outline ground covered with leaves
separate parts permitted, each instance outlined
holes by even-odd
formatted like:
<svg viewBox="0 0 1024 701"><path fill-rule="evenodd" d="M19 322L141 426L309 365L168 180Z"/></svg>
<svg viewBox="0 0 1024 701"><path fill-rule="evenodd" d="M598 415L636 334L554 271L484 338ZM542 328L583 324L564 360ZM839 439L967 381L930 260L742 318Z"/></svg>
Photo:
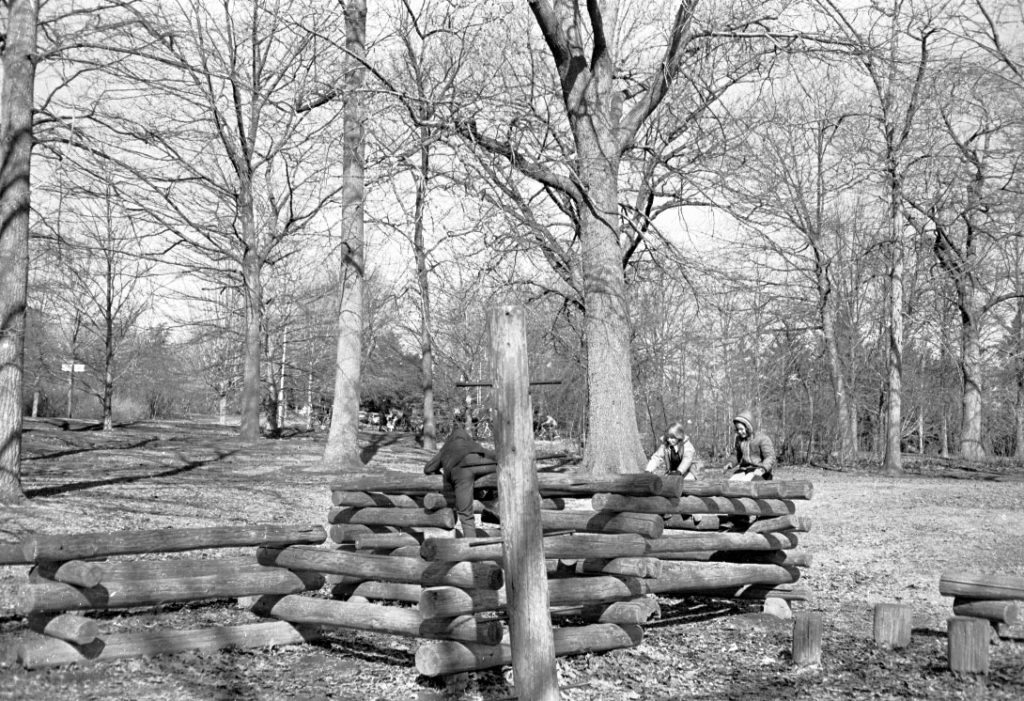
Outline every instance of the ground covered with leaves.
<svg viewBox="0 0 1024 701"><path fill-rule="evenodd" d="M644 628L644 641L634 649L558 659L562 699L1024 699L1024 624L1007 628L991 650L988 677L955 677L946 668L946 620L951 614L951 601L937 593L940 573L960 571L1024 575L1024 467L1008 463L967 466L922 458L908 461L908 475L897 478L881 476L870 460L843 471L799 466L780 466L779 479L810 479L816 487L813 500L798 503L798 514L812 516L813 531L801 536L801 545L815 555L802 580L816 593L813 601L793 606L822 612L825 626L821 666L799 669L790 660L792 622L761 614L756 603L697 598L661 598L662 616ZM20 506L0 508L0 543L16 541L29 533L58 533L262 523L323 524L330 504L328 484L338 475L320 463L323 434L296 434L247 446L237 441L229 429L202 423L140 423L104 433L87 424L32 421L27 425L24 482L30 501ZM417 640L357 632L332 632L321 643L270 649L181 654L26 671L9 657L20 637L29 633L11 608L13 589L27 578L28 566L0 567L0 698L33 699L424 699L510 699L514 693L508 668L435 680L419 676L413 664ZM112 612L98 616L102 633L161 628L198 628L255 621L256 617L228 601ZM366 434L362 454L368 470L403 469L418 472L427 455L408 435ZM912 645L902 650L877 649L872 640L872 607L881 602L906 602L915 609ZM253 552L249 549L207 552L211 556Z"/></svg>

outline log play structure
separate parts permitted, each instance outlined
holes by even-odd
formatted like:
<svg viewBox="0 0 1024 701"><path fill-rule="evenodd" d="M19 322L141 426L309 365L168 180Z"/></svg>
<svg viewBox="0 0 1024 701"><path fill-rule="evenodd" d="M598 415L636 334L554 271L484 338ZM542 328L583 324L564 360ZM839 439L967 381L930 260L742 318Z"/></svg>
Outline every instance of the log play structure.
<svg viewBox="0 0 1024 701"><path fill-rule="evenodd" d="M512 664L519 698L558 698L555 657L635 646L641 642L644 625L660 614L656 596L696 596L761 600L788 609L790 602L811 600L811 592L800 581L801 570L811 564L811 555L798 547L800 534L810 529L809 518L797 514L797 504L812 497L813 485L804 481L685 481L675 475L630 474L598 476L536 469L522 310L500 307L489 315L498 473L477 479L478 500L473 504L487 535L474 538L455 537L456 516L441 476L395 470L346 474L331 484L327 526L259 525L34 536L0 547L0 564L30 564L29 577L16 594L15 608L30 629L16 654L25 668L184 651L297 644L317 639L339 628L420 639L414 658L417 672L432 677ZM949 631L951 669L955 640L959 669L981 672L980 620L987 654L989 626L1017 621L1024 580L948 575L939 583L942 594L955 597ZM257 622L188 630L159 630L102 634L92 612L224 599L237 600ZM818 612L800 610L794 618L794 663L815 665L820 659L822 620ZM875 638L898 646L909 641L910 614L899 605L875 608Z"/></svg>

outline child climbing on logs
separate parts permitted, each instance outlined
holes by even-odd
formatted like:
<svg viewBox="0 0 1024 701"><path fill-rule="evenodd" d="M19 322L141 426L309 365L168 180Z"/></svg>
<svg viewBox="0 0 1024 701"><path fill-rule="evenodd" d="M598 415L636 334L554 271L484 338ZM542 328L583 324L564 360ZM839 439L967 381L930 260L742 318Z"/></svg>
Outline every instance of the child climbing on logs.
<svg viewBox="0 0 1024 701"><path fill-rule="evenodd" d="M475 537L477 533L473 508L474 490L474 482L477 477L495 472L497 467L495 452L485 448L470 437L464 428L455 428L436 455L429 460L424 467L424 474L443 473L445 490L453 490L455 498L455 509L460 522L462 537Z"/></svg>

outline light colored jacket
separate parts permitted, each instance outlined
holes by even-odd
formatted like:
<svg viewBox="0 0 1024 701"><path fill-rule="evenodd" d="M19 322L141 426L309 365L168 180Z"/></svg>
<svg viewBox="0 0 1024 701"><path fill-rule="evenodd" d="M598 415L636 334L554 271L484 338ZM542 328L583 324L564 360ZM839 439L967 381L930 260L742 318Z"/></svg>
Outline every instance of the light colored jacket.
<svg viewBox="0 0 1024 701"><path fill-rule="evenodd" d="M683 440L676 444L675 450L666 442L662 442L647 463L646 472L661 474L665 474L676 471L689 479L697 479L691 470L696 450L688 436L684 436Z"/></svg>

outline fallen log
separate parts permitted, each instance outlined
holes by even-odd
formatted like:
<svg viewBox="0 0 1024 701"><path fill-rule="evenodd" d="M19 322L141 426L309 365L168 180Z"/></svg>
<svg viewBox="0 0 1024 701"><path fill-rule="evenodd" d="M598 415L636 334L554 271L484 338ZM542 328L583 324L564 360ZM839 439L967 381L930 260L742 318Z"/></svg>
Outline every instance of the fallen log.
<svg viewBox="0 0 1024 701"><path fill-rule="evenodd" d="M723 563L714 562L700 563L683 561L663 562L661 577L644 580L651 592L659 594L672 593L692 593L752 584L767 585L788 584L797 581L800 575L798 569L769 564Z"/></svg>
<svg viewBox="0 0 1024 701"><path fill-rule="evenodd" d="M1017 602L1009 600L979 600L956 597L953 603L953 611L955 615L976 618L984 618L995 624L1015 625L1020 619L1020 606Z"/></svg>
<svg viewBox="0 0 1024 701"><path fill-rule="evenodd" d="M432 677L510 665L512 661L512 649L509 643L489 646L451 641L425 643L418 648L416 654L416 669L421 674ZM557 628L553 631L555 655L560 656L596 652L635 646L642 640L642 631L639 626L608 623L572 628Z"/></svg>
<svg viewBox="0 0 1024 701"><path fill-rule="evenodd" d="M427 562L419 558L395 557L388 555L372 555L359 552L331 550L300 546L292 546L284 549L270 548L259 548L257 558L260 563L293 569L356 577L360 577L364 580L386 581L434 586L444 585L469 588L498 589L503 585L503 573L501 567L489 562Z"/></svg>
<svg viewBox="0 0 1024 701"><path fill-rule="evenodd" d="M645 555L648 540L637 534L595 534L587 533L544 538L544 554L547 559L570 559L636 557ZM439 561L501 561L503 557L503 547L501 543L489 543L490 539L456 538L427 538L421 546L421 557L426 560ZM474 541L487 541L488 544L474 545Z"/></svg>
<svg viewBox="0 0 1024 701"><path fill-rule="evenodd" d="M0 544L0 565L13 565L32 564L34 560L25 557L23 550L22 543L8 543Z"/></svg>
<svg viewBox="0 0 1024 701"><path fill-rule="evenodd" d="M655 580L643 580L635 578L620 578L608 576L595 576L574 578L548 580L549 606L586 603L593 604L629 599L646 594L647 590L645 582ZM423 589L419 604L419 608L425 618L446 618L485 611L504 610L507 605L506 592L504 588L497 590L465 590L453 587L432 587Z"/></svg>
<svg viewBox="0 0 1024 701"><path fill-rule="evenodd" d="M79 588L68 584L53 582L22 584L15 594L15 611L21 615L43 612L95 609L125 608L154 605L172 602L244 597L259 594L289 594L321 588L325 582L322 575L293 572L283 568L268 567L258 571L224 572L205 576L167 578L152 580L135 580L109 581L92 588Z"/></svg>
<svg viewBox="0 0 1024 701"><path fill-rule="evenodd" d="M18 647L17 658L28 669L90 661L131 658L192 651L210 651L228 648L248 648L296 644L318 640L322 634L314 628L297 627L282 620L232 626L187 630L157 630L109 635L82 646L52 638L40 637L25 641Z"/></svg>
<svg viewBox="0 0 1024 701"><path fill-rule="evenodd" d="M811 529L811 518L806 516L787 515L778 517L757 520L746 528L745 532L750 533L764 533L784 531L803 532L809 532Z"/></svg>
<svg viewBox="0 0 1024 701"><path fill-rule="evenodd" d="M114 555L183 551L198 549L268 545L311 544L323 543L328 536L322 526L257 525L253 526L229 526L181 529L177 528L60 535L36 535L26 538L21 545L24 556L32 562L49 561L59 562Z"/></svg>
<svg viewBox="0 0 1024 701"><path fill-rule="evenodd" d="M663 489L662 478L649 473L618 475L596 478L588 474L567 472L563 473L539 472L536 476L541 497L560 497L589 496L602 492L624 494L647 495L660 493ZM425 475L396 471L383 471L379 472L346 475L344 480L331 484L332 490L379 492L387 494L405 494L411 496L421 496L431 492L443 492L443 478L439 475ZM497 488L497 475L491 474L478 478L475 483L476 488Z"/></svg>
<svg viewBox="0 0 1024 701"><path fill-rule="evenodd" d="M648 513L569 511L550 511L542 510L541 515L542 527L546 529L570 529L583 532L622 534L635 533L648 538L657 538L663 533L664 521L660 515Z"/></svg>
<svg viewBox="0 0 1024 701"><path fill-rule="evenodd" d="M431 529L427 531L413 531L378 534L370 533L355 536L354 541L356 548L365 549L396 548L400 547L413 546L419 547L426 538L455 538L455 532L451 530Z"/></svg>
<svg viewBox="0 0 1024 701"><path fill-rule="evenodd" d="M494 645L501 641L504 628L500 621L479 622L472 616L462 616L446 619L425 619L419 611L412 608L314 598L305 596L290 595L282 597L261 597L251 609L258 615L276 618L295 624L360 630L408 637L458 640Z"/></svg>
<svg viewBox="0 0 1024 701"><path fill-rule="evenodd" d="M334 507L328 511L328 522L332 524L349 524L378 525L398 527L433 527L447 529L453 529L456 521L454 510L446 508L435 511L428 511L422 508L414 509L381 507L351 508Z"/></svg>
<svg viewBox="0 0 1024 701"><path fill-rule="evenodd" d="M726 497L730 498L745 497L760 499L795 499L806 500L813 497L813 482L802 480L783 481L783 480L745 482L726 480L685 480L675 474L663 477L666 493L658 495L669 497L687 496L710 497Z"/></svg>
<svg viewBox="0 0 1024 701"><path fill-rule="evenodd" d="M27 618L28 627L32 630L50 637L81 645L90 643L98 637L99 629L96 621L74 613L64 613L59 615L39 614L32 614Z"/></svg>
<svg viewBox="0 0 1024 701"><path fill-rule="evenodd" d="M939 591L941 595L984 600L1024 600L1024 577L992 574L952 573L941 574L939 585Z"/></svg>
<svg viewBox="0 0 1024 701"><path fill-rule="evenodd" d="M709 497L687 496L675 498L656 496L628 496L603 493L593 495L592 504L594 511L635 512L654 514L715 514L769 516L780 516L794 513L795 507L792 501L777 499L757 499L742 497Z"/></svg>
<svg viewBox="0 0 1024 701"><path fill-rule="evenodd" d="M787 532L760 534L738 533L722 533L680 532L680 533L655 539L647 539L647 554L664 559L673 559L670 554L676 552L701 551L767 550L794 549L798 544L797 535Z"/></svg>

